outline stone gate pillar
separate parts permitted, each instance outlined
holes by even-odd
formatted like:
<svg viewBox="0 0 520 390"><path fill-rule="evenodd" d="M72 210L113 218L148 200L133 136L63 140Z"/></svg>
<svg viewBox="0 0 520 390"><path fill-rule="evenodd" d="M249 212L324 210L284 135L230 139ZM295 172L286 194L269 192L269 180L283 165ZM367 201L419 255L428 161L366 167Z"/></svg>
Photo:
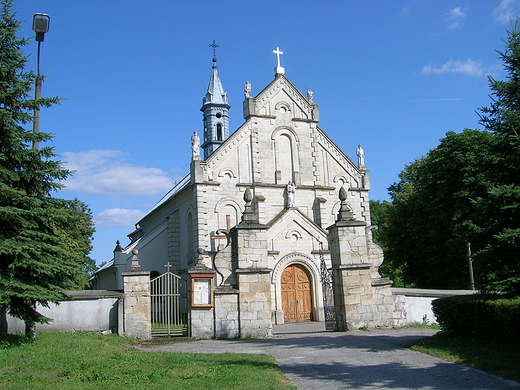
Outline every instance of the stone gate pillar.
<svg viewBox="0 0 520 390"><path fill-rule="evenodd" d="M131 267L126 271L122 272L124 291L123 308L123 319L124 335L130 337L146 340L151 339L151 307L150 284L150 272L143 269L139 264L137 255L138 251L134 248Z"/></svg>
<svg viewBox="0 0 520 390"><path fill-rule="evenodd" d="M373 296L372 279L372 260L369 255L369 241L367 235L366 222L355 219L346 202L347 194L345 189L341 187L339 197L341 201L341 206L336 223L328 228L329 232L329 246L331 253L334 295L338 330L343 331L358 329L362 327L371 327L380 326L381 322L379 320L384 309L377 306Z"/></svg>
<svg viewBox="0 0 520 390"><path fill-rule="evenodd" d="M216 304L214 300L214 290L213 281L215 278L215 271L204 264L204 250L199 247L197 264L188 270L188 297L190 333L191 337L198 338L222 338L215 330L215 315L214 315ZM196 291L193 291L194 285L193 279L199 279L201 277L212 281L208 290L204 293L199 293L202 300L204 294L209 294L204 302L195 302L195 295Z"/></svg>
<svg viewBox="0 0 520 390"><path fill-rule="evenodd" d="M244 197L246 204L241 223L232 229L232 256L235 263L238 286L239 331L241 337L264 337L272 335L272 323L271 319L272 313L271 286L270 277L272 270L268 268L268 263L266 231L268 226L260 224L258 220L258 214L253 211L251 205L253 197L250 189L246 189Z"/></svg>
<svg viewBox="0 0 520 390"><path fill-rule="evenodd" d="M359 233L365 229L365 222L353 221L351 223L339 222L328 228L329 232L329 245L331 253L333 286L337 325L337 329L341 331L356 329L366 325L362 319L360 311L367 311L370 299L371 290L370 264L366 264L361 256L358 254L351 253L352 246L359 237ZM362 246L357 248L357 250L363 250ZM362 305L366 305L364 309L360 309Z"/></svg>

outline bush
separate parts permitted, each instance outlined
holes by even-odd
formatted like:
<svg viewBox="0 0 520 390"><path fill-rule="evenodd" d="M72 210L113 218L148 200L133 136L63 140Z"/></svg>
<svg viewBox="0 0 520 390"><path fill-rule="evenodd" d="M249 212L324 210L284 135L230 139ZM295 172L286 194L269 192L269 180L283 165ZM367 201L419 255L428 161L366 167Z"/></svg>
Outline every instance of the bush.
<svg viewBox="0 0 520 390"><path fill-rule="evenodd" d="M474 295L458 296L441 298L432 302L433 311L444 333L460 336L471 336L483 339L502 340L520 342L520 332L518 332L518 324L520 320L520 297L508 298L498 295L489 295L478 294Z"/></svg>

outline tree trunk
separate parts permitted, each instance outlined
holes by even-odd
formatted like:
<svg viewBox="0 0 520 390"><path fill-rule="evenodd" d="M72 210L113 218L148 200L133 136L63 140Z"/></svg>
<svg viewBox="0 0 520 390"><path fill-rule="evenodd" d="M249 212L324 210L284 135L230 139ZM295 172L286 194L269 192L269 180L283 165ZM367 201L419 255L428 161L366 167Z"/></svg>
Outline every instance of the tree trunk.
<svg viewBox="0 0 520 390"><path fill-rule="evenodd" d="M5 307L1 306L0 307L0 334L7 334L8 327L7 324L7 313Z"/></svg>
<svg viewBox="0 0 520 390"><path fill-rule="evenodd" d="M34 339L36 335L36 325L33 319L27 318L25 321L25 336L31 339ZM36 304L34 303L29 303L29 306L34 310L32 311L36 311Z"/></svg>
<svg viewBox="0 0 520 390"><path fill-rule="evenodd" d="M25 323L25 336L31 339L34 339L36 335L36 327L34 322L30 320L27 320Z"/></svg>

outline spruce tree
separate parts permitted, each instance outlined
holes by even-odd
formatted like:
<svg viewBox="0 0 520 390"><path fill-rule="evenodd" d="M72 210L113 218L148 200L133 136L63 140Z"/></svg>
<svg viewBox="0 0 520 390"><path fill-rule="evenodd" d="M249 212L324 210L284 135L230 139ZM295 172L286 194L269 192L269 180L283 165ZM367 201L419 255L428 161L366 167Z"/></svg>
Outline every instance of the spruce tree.
<svg viewBox="0 0 520 390"><path fill-rule="evenodd" d="M54 198L50 195L61 187L59 182L66 179L72 172L63 168L52 148L48 146L37 149L31 147L33 142L44 143L52 139L52 134L43 132L35 133L25 127L32 128L33 112L36 107L48 107L59 102L59 97L31 99L30 94L37 76L34 72L25 70L27 59L21 50L29 41L16 36L21 24L15 19L11 0L4 0L0 17L0 305L10 314L24 321L29 336L34 336L34 324L49 321L35 310L37 304L48 306L49 302L56 303L64 299L64 290L77 288L85 283L84 265L87 261L93 229L92 217L87 206L78 200L66 200Z"/></svg>

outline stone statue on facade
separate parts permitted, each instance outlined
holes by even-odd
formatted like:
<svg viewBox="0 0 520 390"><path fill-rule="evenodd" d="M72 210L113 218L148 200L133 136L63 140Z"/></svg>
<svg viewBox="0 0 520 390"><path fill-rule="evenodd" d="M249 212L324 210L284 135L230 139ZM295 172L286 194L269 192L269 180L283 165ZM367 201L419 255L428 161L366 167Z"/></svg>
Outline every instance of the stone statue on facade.
<svg viewBox="0 0 520 390"><path fill-rule="evenodd" d="M250 82L248 81L246 81L244 88L244 92L245 98L249 98L251 97L251 93L252 87Z"/></svg>
<svg viewBox="0 0 520 390"><path fill-rule="evenodd" d="M294 207L295 193L295 191L296 187L292 181L290 181L287 185L286 189L287 197L287 208L291 208Z"/></svg>
<svg viewBox="0 0 520 390"><path fill-rule="evenodd" d="M314 93L310 88L307 90L307 94L308 100L310 103L314 103L313 99L314 97Z"/></svg>
<svg viewBox="0 0 520 390"><path fill-rule="evenodd" d="M200 139L196 130L195 132L194 130L193 135L191 138L192 154L192 159L199 159L200 157Z"/></svg>
<svg viewBox="0 0 520 390"><path fill-rule="evenodd" d="M364 155L364 151L361 144L359 144L357 149L356 154L358 157L358 165L360 168L365 167Z"/></svg>

